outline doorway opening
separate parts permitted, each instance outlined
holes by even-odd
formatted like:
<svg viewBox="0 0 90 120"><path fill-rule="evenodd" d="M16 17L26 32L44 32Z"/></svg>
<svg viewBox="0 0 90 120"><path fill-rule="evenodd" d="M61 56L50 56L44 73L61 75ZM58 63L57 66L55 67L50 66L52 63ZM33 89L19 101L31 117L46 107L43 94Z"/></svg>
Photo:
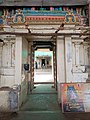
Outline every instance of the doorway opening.
<svg viewBox="0 0 90 120"><path fill-rule="evenodd" d="M45 66L45 59L42 59L42 66Z"/></svg>
<svg viewBox="0 0 90 120"><path fill-rule="evenodd" d="M53 52L48 49L42 49L44 48L40 49L39 48L36 52L35 50L35 58L34 56L35 60L34 58L35 62L34 63L36 64L34 70L34 85L35 89L32 91L36 92L40 92L39 93L43 92L47 92L48 89L50 91L52 86L54 86L54 81L53 70L53 66L52 68L53 64L53 60L52 62L53 56ZM52 89L54 89L53 87Z"/></svg>
<svg viewBox="0 0 90 120"><path fill-rule="evenodd" d="M55 83L57 83L56 74L56 46L55 42L51 42L47 41L49 42L43 41L44 42L40 41L34 41L33 44L32 53L33 51L33 55L32 59L33 59L31 70L32 68L31 72L32 70L31 77L31 82L34 84L30 84L34 86L32 87L31 85L32 90L31 88L32 93L56 93L57 84ZM33 68L35 69L32 69Z"/></svg>

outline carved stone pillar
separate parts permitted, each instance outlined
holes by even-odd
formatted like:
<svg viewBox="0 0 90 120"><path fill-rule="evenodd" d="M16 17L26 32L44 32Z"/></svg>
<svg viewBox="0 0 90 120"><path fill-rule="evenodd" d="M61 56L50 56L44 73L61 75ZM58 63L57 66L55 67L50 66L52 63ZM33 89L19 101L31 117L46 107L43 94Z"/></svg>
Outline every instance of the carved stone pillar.
<svg viewBox="0 0 90 120"><path fill-rule="evenodd" d="M80 63L79 64L80 60L80 52L79 51L80 47L80 43L76 43L75 46L76 51L76 55L75 59L76 57L75 63L76 61L76 65L79 65Z"/></svg>
<svg viewBox="0 0 90 120"><path fill-rule="evenodd" d="M72 41L71 36L66 36L65 39L65 58L66 72L66 82L72 82Z"/></svg>

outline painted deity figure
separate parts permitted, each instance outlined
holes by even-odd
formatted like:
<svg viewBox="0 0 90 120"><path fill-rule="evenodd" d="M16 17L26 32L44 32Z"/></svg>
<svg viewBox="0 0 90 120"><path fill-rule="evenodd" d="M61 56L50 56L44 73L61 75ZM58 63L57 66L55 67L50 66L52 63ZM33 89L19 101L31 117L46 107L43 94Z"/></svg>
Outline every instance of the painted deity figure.
<svg viewBox="0 0 90 120"><path fill-rule="evenodd" d="M24 23L25 21L25 17L21 10L19 9L18 8L18 13L15 14L13 22L16 23Z"/></svg>
<svg viewBox="0 0 90 120"><path fill-rule="evenodd" d="M21 15L20 17L19 15L17 19L18 23L21 23L22 21Z"/></svg>
<svg viewBox="0 0 90 120"><path fill-rule="evenodd" d="M74 14L69 11L66 15L66 21L67 23L71 23L75 22L75 16L73 15Z"/></svg>
<svg viewBox="0 0 90 120"><path fill-rule="evenodd" d="M72 86L68 86L67 89L67 97L68 101L76 103L75 102L77 101L78 97L77 93L73 85Z"/></svg>

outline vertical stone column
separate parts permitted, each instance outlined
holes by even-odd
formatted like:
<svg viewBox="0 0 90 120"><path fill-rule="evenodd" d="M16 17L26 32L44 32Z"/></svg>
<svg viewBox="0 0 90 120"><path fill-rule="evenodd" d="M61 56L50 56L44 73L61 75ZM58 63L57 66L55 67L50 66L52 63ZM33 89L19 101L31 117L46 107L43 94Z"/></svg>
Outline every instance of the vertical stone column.
<svg viewBox="0 0 90 120"><path fill-rule="evenodd" d="M80 55L79 51L80 47L80 45L81 44L77 43L75 45L76 52L76 56L75 59L76 65L79 65L80 63L80 56L78 55Z"/></svg>
<svg viewBox="0 0 90 120"><path fill-rule="evenodd" d="M72 45L71 36L66 36L65 39L65 58L66 72L66 82L72 82Z"/></svg>
<svg viewBox="0 0 90 120"><path fill-rule="evenodd" d="M57 83L58 97L58 101L60 104L61 100L61 94L60 87L60 83L65 83L66 79L65 78L65 48L64 50L65 47L64 42L64 38L61 38L57 37Z"/></svg>
<svg viewBox="0 0 90 120"><path fill-rule="evenodd" d="M52 58L51 62L52 68L52 74L54 80L54 74L53 63L53 50L52 52Z"/></svg>
<svg viewBox="0 0 90 120"><path fill-rule="evenodd" d="M57 82L61 83L64 82L65 82L65 62L64 49L64 41L63 37L62 39L58 37L57 38Z"/></svg>
<svg viewBox="0 0 90 120"><path fill-rule="evenodd" d="M75 56L76 58L75 54L76 56L75 51L75 43L73 41L72 46L72 64L74 67L75 63Z"/></svg>
<svg viewBox="0 0 90 120"><path fill-rule="evenodd" d="M31 87L30 89L31 85L30 83L31 81L31 73L30 75L31 69L31 47L32 43L30 42L29 41L28 53L29 51L28 56L29 69L28 80L28 93L30 93Z"/></svg>
<svg viewBox="0 0 90 120"><path fill-rule="evenodd" d="M89 56L88 55L89 53L88 48L89 50L89 45L88 44L84 44L84 63L85 65L89 65Z"/></svg>
<svg viewBox="0 0 90 120"><path fill-rule="evenodd" d="M83 43L84 42L80 43L80 53L79 51L80 55L80 65L84 65L84 47Z"/></svg>
<svg viewBox="0 0 90 120"><path fill-rule="evenodd" d="M45 68L47 68L47 57L45 60Z"/></svg>
<svg viewBox="0 0 90 120"><path fill-rule="evenodd" d="M22 64L22 37L18 36L16 37L15 50L15 84L21 84L21 78Z"/></svg>
<svg viewBox="0 0 90 120"><path fill-rule="evenodd" d="M77 40L80 42L75 42L75 64L76 66L83 65L84 65L84 48L82 43L83 39L82 41Z"/></svg>

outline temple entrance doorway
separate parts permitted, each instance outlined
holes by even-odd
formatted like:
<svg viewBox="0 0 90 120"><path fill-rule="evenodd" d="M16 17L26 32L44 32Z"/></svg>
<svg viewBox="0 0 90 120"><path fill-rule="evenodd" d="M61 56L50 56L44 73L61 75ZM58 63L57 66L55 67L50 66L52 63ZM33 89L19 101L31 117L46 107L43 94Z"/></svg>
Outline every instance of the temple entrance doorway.
<svg viewBox="0 0 90 120"><path fill-rule="evenodd" d="M31 70L31 79L30 83L31 87L30 85L31 91L33 93L38 93L36 92L40 93L42 92L44 93L53 92L54 90L54 93L57 89L57 78L56 63L56 43L52 41L53 42L49 41L34 41L32 47L32 51L31 49L32 53L31 60L32 61Z"/></svg>

